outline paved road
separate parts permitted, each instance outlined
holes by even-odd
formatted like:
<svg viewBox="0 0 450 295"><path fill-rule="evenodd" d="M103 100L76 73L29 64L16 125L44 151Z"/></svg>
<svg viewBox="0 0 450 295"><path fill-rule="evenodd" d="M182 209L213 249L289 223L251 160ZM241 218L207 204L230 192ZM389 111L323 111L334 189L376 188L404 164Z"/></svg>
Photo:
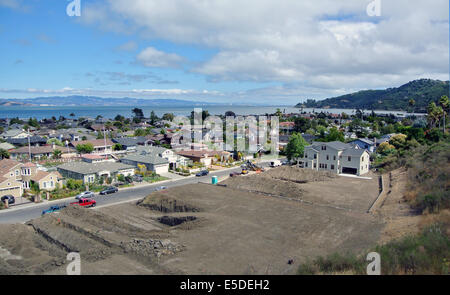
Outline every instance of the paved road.
<svg viewBox="0 0 450 295"><path fill-rule="evenodd" d="M211 172L208 176L198 177L190 177L163 183L156 183L151 185L133 188L124 189L114 194L103 196L97 195L93 198L97 201L97 207L114 204L122 202L130 201L147 196L150 193L154 191L161 186L172 187L201 182L211 183L211 176L215 176L222 177L228 175L232 172L242 171L240 167L235 168L222 171ZM42 211L48 209L50 206L68 204L76 200L73 198L58 201L30 206L24 204L22 208L18 207L3 211L0 212L0 224L4 224L23 223L35 218L41 216ZM269 163L262 163L260 166L267 167Z"/></svg>

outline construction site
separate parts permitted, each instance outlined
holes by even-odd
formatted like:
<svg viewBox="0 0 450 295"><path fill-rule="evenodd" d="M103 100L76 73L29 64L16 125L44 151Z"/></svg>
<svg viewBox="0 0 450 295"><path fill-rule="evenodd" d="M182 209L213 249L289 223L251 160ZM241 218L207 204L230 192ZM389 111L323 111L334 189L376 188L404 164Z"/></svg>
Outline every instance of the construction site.
<svg viewBox="0 0 450 295"><path fill-rule="evenodd" d="M337 176L331 173L307 170L295 167L283 166L262 172L220 179L217 185L201 183L186 185L157 191L138 201L92 209L70 206L57 213L49 214L23 224L0 225L0 274L65 274L68 262L66 258L69 252L80 252L82 274L295 274L299 264L333 252L360 252L368 249L379 241L386 225L382 214L371 214L367 212L380 193L378 176L365 178Z"/></svg>

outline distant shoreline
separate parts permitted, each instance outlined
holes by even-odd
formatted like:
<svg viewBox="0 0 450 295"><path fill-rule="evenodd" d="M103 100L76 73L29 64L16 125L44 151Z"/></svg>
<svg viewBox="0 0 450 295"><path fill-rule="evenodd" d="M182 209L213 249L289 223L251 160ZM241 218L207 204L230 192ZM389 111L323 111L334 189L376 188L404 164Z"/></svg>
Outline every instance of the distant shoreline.
<svg viewBox="0 0 450 295"><path fill-rule="evenodd" d="M132 117L132 110L135 106L34 106L11 106L0 108L0 118L14 118L27 119L32 118L41 119L62 116L68 118L72 118L89 117L94 118L100 115L104 118L112 119L119 114L126 117ZM172 113L177 116L189 116L192 111L196 108L201 108L208 111L210 115L224 115L226 111L231 111L238 115L260 115L273 114L279 109L284 113L294 113L298 114L302 112L323 112L335 114L340 114L344 112L350 115L355 113L357 109L332 109L310 108L299 108L292 106L248 106L226 105L212 105L202 106L198 105L186 106L175 106L175 107L164 105L166 106L136 106L143 110L145 115L149 116L151 111L155 112L157 116L161 117L164 113ZM423 113L408 113L404 111L397 111L375 110L373 111L378 114L392 114L396 115L400 114L404 116L410 115L421 116L426 115ZM364 113L371 113L373 110L363 110ZM76 115L73 117L69 116L72 113Z"/></svg>

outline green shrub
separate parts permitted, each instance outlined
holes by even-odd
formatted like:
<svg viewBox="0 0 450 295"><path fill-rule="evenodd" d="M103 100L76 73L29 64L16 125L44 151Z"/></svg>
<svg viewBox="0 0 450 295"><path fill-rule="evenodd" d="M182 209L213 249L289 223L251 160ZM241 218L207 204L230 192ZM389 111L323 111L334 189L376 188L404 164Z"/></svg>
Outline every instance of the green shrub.
<svg viewBox="0 0 450 295"><path fill-rule="evenodd" d="M408 274L433 274L448 275L450 266L448 259L450 256L450 238L447 231L449 224L437 223L423 230L422 234L407 236L401 239L392 241L386 244L376 246L374 251L380 254L381 260L381 274L385 275ZM343 256L336 253L325 257L319 257L311 263L308 262L299 266L297 274L314 274L321 272L326 274L338 272L350 271L355 274L365 274L368 263L365 259L365 254L359 256L348 254Z"/></svg>

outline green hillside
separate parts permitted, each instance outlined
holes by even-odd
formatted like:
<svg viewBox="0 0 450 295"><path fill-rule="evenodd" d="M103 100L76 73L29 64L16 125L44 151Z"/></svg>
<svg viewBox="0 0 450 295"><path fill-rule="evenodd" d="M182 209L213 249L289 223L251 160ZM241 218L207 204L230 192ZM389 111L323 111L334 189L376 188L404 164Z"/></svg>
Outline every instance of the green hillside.
<svg viewBox="0 0 450 295"><path fill-rule="evenodd" d="M389 88L385 90L367 90L341 96L318 101L309 99L304 103L297 104L296 107L318 108L340 108L386 110L398 110L420 112L426 112L427 105L432 101L437 102L442 95L449 95L449 81L443 81L427 79L420 79L408 83L397 88ZM414 106L409 105L412 98L415 102Z"/></svg>

